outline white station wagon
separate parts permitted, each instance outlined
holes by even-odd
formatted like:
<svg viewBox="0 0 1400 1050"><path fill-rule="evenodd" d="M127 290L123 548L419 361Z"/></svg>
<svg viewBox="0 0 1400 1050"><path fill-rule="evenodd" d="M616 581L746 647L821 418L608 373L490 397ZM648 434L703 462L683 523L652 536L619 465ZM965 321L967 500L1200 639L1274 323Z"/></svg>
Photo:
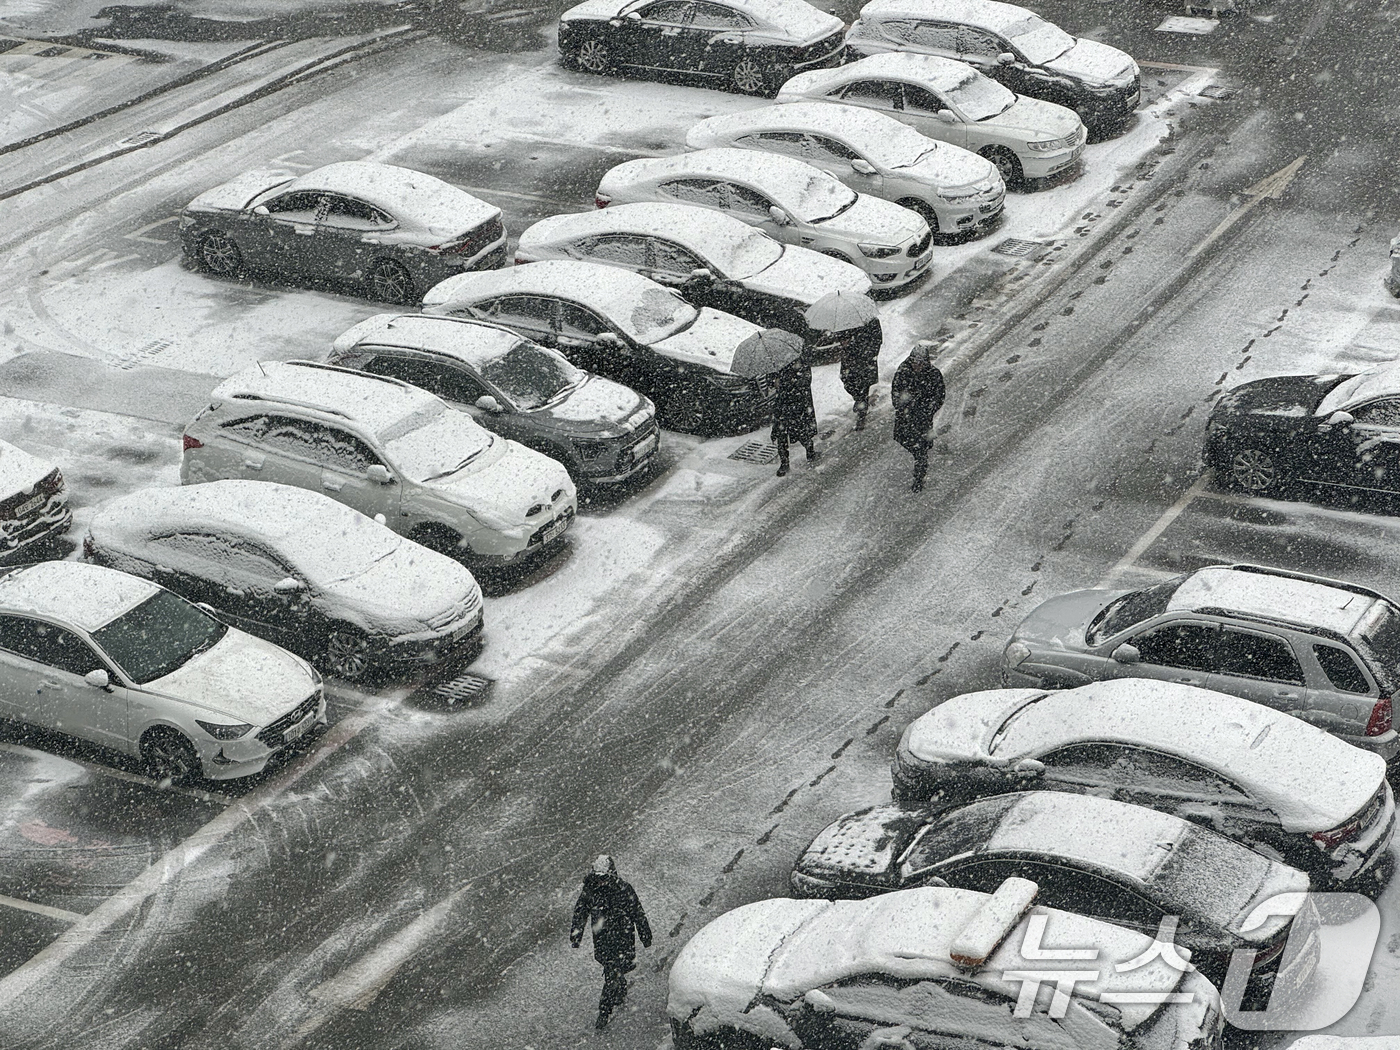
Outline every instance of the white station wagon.
<svg viewBox="0 0 1400 1050"><path fill-rule="evenodd" d="M686 136L689 148L737 147L792 157L822 169L857 192L893 201L922 215L934 233L950 234L978 230L993 222L1003 211L1006 184L993 163L963 148L929 138L893 117L869 110L804 102L794 102L708 118L694 126Z"/></svg>
<svg viewBox="0 0 1400 1050"><path fill-rule="evenodd" d="M222 781L262 771L271 756L326 720L321 679L307 662L280 648L230 627L155 583L108 568L85 563L50 561L0 571L0 717L67 734L142 759L153 776L181 781L199 775Z"/></svg>
<svg viewBox="0 0 1400 1050"><path fill-rule="evenodd" d="M1017 94L967 64L946 58L906 52L877 54L834 69L806 72L786 81L777 98L778 102L830 101L877 111L911 126L923 135L974 151L995 164L1007 185L1017 186L1027 179L1043 179L1071 167L1081 156L1088 133L1076 112L1063 106Z"/></svg>

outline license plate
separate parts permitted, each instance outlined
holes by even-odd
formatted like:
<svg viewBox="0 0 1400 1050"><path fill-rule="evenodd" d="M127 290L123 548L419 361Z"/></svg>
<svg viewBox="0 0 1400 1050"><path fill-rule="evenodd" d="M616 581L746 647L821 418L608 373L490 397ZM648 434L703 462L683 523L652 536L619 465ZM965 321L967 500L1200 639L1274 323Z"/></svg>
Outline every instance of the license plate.
<svg viewBox="0 0 1400 1050"><path fill-rule="evenodd" d="M634 460L639 461L653 453L659 446L659 434L652 434L636 446L634 452Z"/></svg>
<svg viewBox="0 0 1400 1050"><path fill-rule="evenodd" d="M284 743L290 744L304 735L310 726L314 719L314 713L305 718L300 722L284 731L283 735Z"/></svg>
<svg viewBox="0 0 1400 1050"><path fill-rule="evenodd" d="M557 519L546 528L543 537L543 542L548 543L562 535L567 528L569 523L568 519L562 517Z"/></svg>
<svg viewBox="0 0 1400 1050"><path fill-rule="evenodd" d="M1082 156L1084 149L1082 142L1079 146L1075 147L1070 156L1070 162L1076 161Z"/></svg>
<svg viewBox="0 0 1400 1050"><path fill-rule="evenodd" d="M915 273L928 265L932 258L932 254L930 251L916 260L912 269Z"/></svg>
<svg viewBox="0 0 1400 1050"><path fill-rule="evenodd" d="M450 637L452 642L457 642L466 637L476 629L480 622L480 617L479 617L455 630Z"/></svg>
<svg viewBox="0 0 1400 1050"><path fill-rule="evenodd" d="M44 503L46 497L42 493L22 503L16 507L15 512L18 515L22 515L38 508Z"/></svg>

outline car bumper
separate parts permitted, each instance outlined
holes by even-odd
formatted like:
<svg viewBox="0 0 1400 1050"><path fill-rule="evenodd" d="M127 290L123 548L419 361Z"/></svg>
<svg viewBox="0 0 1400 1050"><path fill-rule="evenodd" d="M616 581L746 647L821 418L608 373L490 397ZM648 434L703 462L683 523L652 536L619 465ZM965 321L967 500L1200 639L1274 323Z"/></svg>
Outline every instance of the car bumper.
<svg viewBox="0 0 1400 1050"><path fill-rule="evenodd" d="M527 562L557 549L563 545L566 534L576 515L576 507L569 505L549 521L536 527L529 536L525 545L514 550L487 552L474 552L469 562L472 566L485 569L507 567Z"/></svg>
<svg viewBox="0 0 1400 1050"><path fill-rule="evenodd" d="M1141 100L1140 77L1126 87L1100 93L1087 94L1083 98L1080 111L1085 124L1097 130L1113 129L1125 125L1133 116Z"/></svg>
<svg viewBox="0 0 1400 1050"><path fill-rule="evenodd" d="M1070 168L1081 159L1085 144L1081 142L1071 149L1051 152L1026 152L1019 154L1023 174L1027 178L1035 179L1046 178L1060 173Z"/></svg>
<svg viewBox="0 0 1400 1050"><path fill-rule="evenodd" d="M72 513L67 501L66 493L59 492L50 496L38 513L31 518L4 522L0 527L0 556L8 555L25 547L67 532L71 525Z"/></svg>
<svg viewBox="0 0 1400 1050"><path fill-rule="evenodd" d="M212 780L231 780L261 772L274 757L300 740L317 727L327 724L325 696L318 685L314 703L303 702L308 709L283 727L276 722L256 733L251 732L236 741L205 741L200 745L204 778Z"/></svg>
<svg viewBox="0 0 1400 1050"><path fill-rule="evenodd" d="M1378 754L1388 762L1392 762L1400 753L1400 732L1392 730L1387 733L1375 736L1357 735L1359 736L1336 734L1342 739L1356 747Z"/></svg>
<svg viewBox="0 0 1400 1050"><path fill-rule="evenodd" d="M503 232L501 237L472 255L417 253L415 279L420 290L425 291L442 281L465 272L501 268L508 264L507 237Z"/></svg>
<svg viewBox="0 0 1400 1050"><path fill-rule="evenodd" d="M451 661L478 642L484 626L484 611L479 609L472 619L450 632L426 638L419 636L392 641L375 656L375 662L381 666L408 667L431 666Z"/></svg>
<svg viewBox="0 0 1400 1050"><path fill-rule="evenodd" d="M1005 196L1004 191L991 198L952 203L941 199L931 202L937 216L941 233L949 233L975 231L996 221L1004 209Z"/></svg>
<svg viewBox="0 0 1400 1050"><path fill-rule="evenodd" d="M875 288L894 288L903 286L921 277L928 268L934 254L930 249L913 259L902 255L887 259L863 259L865 270Z"/></svg>
<svg viewBox="0 0 1400 1050"><path fill-rule="evenodd" d="M653 422L636 434L630 435L625 446L616 455L591 465L581 460L578 469L579 477L593 484L617 484L633 478L648 468L654 460L660 445L660 428Z"/></svg>

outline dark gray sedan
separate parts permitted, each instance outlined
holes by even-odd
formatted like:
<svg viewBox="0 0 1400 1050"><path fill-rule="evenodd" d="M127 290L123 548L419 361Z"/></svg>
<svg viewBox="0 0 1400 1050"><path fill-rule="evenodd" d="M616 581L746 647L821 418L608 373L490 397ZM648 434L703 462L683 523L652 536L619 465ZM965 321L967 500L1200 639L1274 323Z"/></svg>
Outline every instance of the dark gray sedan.
<svg viewBox="0 0 1400 1050"><path fill-rule="evenodd" d="M469 270L500 267L506 262L506 236L500 210L433 176L397 166L363 161L330 164L293 178L264 171L249 172L201 194L181 213L180 228L184 253L215 275L232 276L245 270L274 272L295 278L328 280L357 286L369 297L389 303L417 303L424 290L446 278Z"/></svg>
<svg viewBox="0 0 1400 1050"><path fill-rule="evenodd" d="M577 368L560 355L504 327L465 319L439 316L379 314L353 327L335 341L329 362L406 381L431 392L473 416L483 426L563 463L576 482L619 483L638 475L651 464L659 445L659 431L653 402L625 386Z"/></svg>

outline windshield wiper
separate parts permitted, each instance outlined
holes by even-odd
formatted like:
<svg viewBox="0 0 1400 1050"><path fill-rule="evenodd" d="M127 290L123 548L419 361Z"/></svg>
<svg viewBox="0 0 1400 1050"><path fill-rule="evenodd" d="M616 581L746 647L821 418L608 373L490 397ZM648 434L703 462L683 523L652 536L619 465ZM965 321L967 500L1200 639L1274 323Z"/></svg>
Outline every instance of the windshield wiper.
<svg viewBox="0 0 1400 1050"><path fill-rule="evenodd" d="M451 468L432 475L424 479L424 483L439 479L455 473L463 469L479 455L481 450L478 450L467 457Z"/></svg>

